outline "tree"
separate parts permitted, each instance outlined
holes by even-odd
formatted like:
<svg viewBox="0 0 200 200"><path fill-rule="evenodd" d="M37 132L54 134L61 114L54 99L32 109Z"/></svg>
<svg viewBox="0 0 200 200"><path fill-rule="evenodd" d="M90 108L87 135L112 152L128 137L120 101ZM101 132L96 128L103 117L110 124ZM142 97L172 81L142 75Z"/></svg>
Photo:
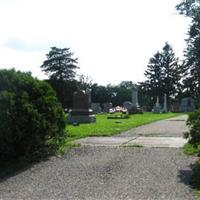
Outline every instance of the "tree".
<svg viewBox="0 0 200 200"><path fill-rule="evenodd" d="M75 70L78 68L76 64L77 64L77 58L72 58L73 54L70 50L70 48L61 48L51 47L51 48L50 52L46 55L47 59L47 60L44 61L41 67L44 72L48 75L49 75L50 79L65 80L72 80L75 78L76 72Z"/></svg>
<svg viewBox="0 0 200 200"><path fill-rule="evenodd" d="M187 41L187 48L185 52L186 60L186 64L188 68L188 75L185 79L184 82L185 88L185 92L189 95L195 96L196 98L196 102L199 106L200 104L200 53L200 1L198 0L186 0L178 4L176 8L179 12L184 15L191 18L192 19L191 24L189 31L189 38L185 41Z"/></svg>
<svg viewBox="0 0 200 200"><path fill-rule="evenodd" d="M76 81L74 80L76 73L76 69L78 69L77 62L77 58L73 58L73 54L70 50L70 48L61 48L51 47L51 48L50 52L46 55L47 58L43 63L41 67L44 72L48 75L50 79L49 82L55 90L57 94L58 99L60 100L64 108L71 106L71 103L69 99L71 99L73 91L72 90L73 88L77 88L78 87L74 85ZM71 91L67 95L66 91ZM67 103L65 102L69 102L69 104Z"/></svg>
<svg viewBox="0 0 200 200"><path fill-rule="evenodd" d="M133 86L134 85L132 81L122 81L122 82L115 86L115 94L116 94L113 99L114 105L123 105L123 102L127 101L131 101L132 90Z"/></svg>
<svg viewBox="0 0 200 200"><path fill-rule="evenodd" d="M55 92L49 84L43 81L38 80L32 77L30 73L17 72L14 70L0 70L0 122L0 158L4 158L6 159L26 156L29 158L33 155L46 151L50 147L54 149L66 135L65 128L65 119L63 110L61 104L57 100Z"/></svg>
<svg viewBox="0 0 200 200"><path fill-rule="evenodd" d="M56 92L58 100L62 103L63 108L67 109L72 108L72 101L73 93L78 90L78 84L76 80L69 80L61 81L53 79L49 79L51 80L46 80L46 82L48 82Z"/></svg>
<svg viewBox="0 0 200 200"><path fill-rule="evenodd" d="M78 85L79 89L84 90L88 89L86 88L91 88L92 84L92 79L90 77L83 74L80 74L78 77Z"/></svg>
<svg viewBox="0 0 200 200"><path fill-rule="evenodd" d="M102 86L97 84L93 84L91 87L92 91L92 101L95 102L103 103L108 102L112 102L113 104L113 106L123 105L123 102L126 101L131 101L131 97L133 84L131 81L122 81L121 83L117 85L113 85L109 84L106 86Z"/></svg>
<svg viewBox="0 0 200 200"><path fill-rule="evenodd" d="M114 102L112 101L113 95L113 87L111 85L103 86L99 85L95 83L91 86L92 92L91 91L92 102L98 102L102 104L106 102Z"/></svg>
<svg viewBox="0 0 200 200"><path fill-rule="evenodd" d="M198 9L200 4L199 0L184 0L176 6L176 8L180 13L181 14L189 17L194 18L196 13Z"/></svg>
<svg viewBox="0 0 200 200"><path fill-rule="evenodd" d="M175 53L173 51L172 47L167 43L166 43L161 52L157 52L152 58L150 58L145 75L147 79L143 84L146 88L147 93L151 96L155 98L158 96L158 97L162 98L166 92L168 98L176 96L180 87L181 74L183 73L183 68L177 63L179 63L179 59L175 57Z"/></svg>

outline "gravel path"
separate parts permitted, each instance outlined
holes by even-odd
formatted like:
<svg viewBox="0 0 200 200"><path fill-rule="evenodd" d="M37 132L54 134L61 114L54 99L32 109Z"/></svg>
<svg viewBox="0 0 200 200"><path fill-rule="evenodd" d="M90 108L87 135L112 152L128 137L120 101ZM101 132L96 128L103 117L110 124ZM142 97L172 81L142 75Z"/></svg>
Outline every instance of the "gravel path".
<svg viewBox="0 0 200 200"><path fill-rule="evenodd" d="M183 137L183 133L188 131L188 127L186 125L187 115L180 115L182 116L174 117L176 118L167 119L159 121L149 124L135 128L131 129L130 130L116 136L117 137L130 137L138 135L139 136L147 136L166 137Z"/></svg>
<svg viewBox="0 0 200 200"><path fill-rule="evenodd" d="M89 147L74 148L62 158L51 158L51 160L38 164L23 172L0 183L0 199L68 199L72 200L79 199L91 200L95 199L100 200L144 200L148 199L181 200L191 200L196 199L187 183L190 172L189 166L196 158L184 156L180 149L160 148L154 148L150 149L142 148L123 148Z"/></svg>
<svg viewBox="0 0 200 200"><path fill-rule="evenodd" d="M57 199L80 200L163 200L193 200L197 199L188 183L189 178L191 173L190 164L195 162L196 158L187 156L183 154L181 149L165 148L144 148L122 147L94 147L88 146L73 149L61 158L53 157L49 160L35 165L25 171L4 180L0 180L0 199L22 199L26 200L31 199Z"/></svg>

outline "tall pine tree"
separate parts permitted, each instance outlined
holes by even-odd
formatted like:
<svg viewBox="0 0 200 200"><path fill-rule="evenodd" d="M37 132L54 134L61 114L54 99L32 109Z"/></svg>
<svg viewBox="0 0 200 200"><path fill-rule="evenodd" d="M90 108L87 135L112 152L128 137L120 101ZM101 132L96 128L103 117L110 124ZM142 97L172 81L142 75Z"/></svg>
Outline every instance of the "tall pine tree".
<svg viewBox="0 0 200 200"><path fill-rule="evenodd" d="M62 80L72 80L75 78L77 66L77 58L73 58L73 54L70 50L69 48L63 48L51 47L51 48L50 52L46 55L47 58L43 63L41 67L44 72L48 75L49 75L50 79Z"/></svg>
<svg viewBox="0 0 200 200"><path fill-rule="evenodd" d="M51 49L47 55L46 54L46 59L43 63L41 67L44 72L49 76L49 82L55 90L58 98L62 104L64 108L69 107L71 106L71 102L73 91L74 90L76 90L77 86L76 82L74 79L76 75L76 69L78 68L77 63L77 58L73 58L73 54L70 50L69 48L63 48L51 47Z"/></svg>
<svg viewBox="0 0 200 200"><path fill-rule="evenodd" d="M174 97L179 94L178 93L180 86L180 82L182 70L179 64L179 59L175 57L175 54L171 46L167 43L166 43L161 52L157 52L152 58L150 58L145 75L147 79L143 84L146 88L147 93L155 99L158 95L159 98L163 97L166 93L168 98L173 97Z"/></svg>

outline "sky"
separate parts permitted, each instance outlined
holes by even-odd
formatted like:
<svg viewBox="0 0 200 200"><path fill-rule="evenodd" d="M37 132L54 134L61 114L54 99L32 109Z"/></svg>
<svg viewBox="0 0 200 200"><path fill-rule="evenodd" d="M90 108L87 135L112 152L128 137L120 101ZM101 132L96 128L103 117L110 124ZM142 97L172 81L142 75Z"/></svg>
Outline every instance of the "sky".
<svg viewBox="0 0 200 200"><path fill-rule="evenodd" d="M33 76L41 79L48 78L41 70L40 67L46 58L46 54L50 51L50 47L55 46L59 48L68 47L74 53L74 57L78 57L79 74L83 74L90 77L94 82L103 85L110 84L117 84L125 80L136 82L145 80L144 73L149 60L156 52L161 50L167 40L171 44L177 56L183 59L183 51L186 46L185 39L186 39L189 26L189 20L184 17L179 15L175 9L175 7L181 0L87 0L0 0L0 68L15 68L22 71L31 71Z"/></svg>

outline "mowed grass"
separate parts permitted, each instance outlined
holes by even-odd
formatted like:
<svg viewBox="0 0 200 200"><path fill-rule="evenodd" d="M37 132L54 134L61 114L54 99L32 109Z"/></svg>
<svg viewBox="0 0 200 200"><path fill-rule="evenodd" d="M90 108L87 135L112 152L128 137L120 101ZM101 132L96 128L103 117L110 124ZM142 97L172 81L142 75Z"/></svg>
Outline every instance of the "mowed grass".
<svg viewBox="0 0 200 200"><path fill-rule="evenodd" d="M66 140L70 141L81 138L85 137L98 136L111 136L117 134L118 134L129 129L156 121L168 118L174 117L180 115L180 113L169 113L161 114L147 113L143 113L145 114L140 114L130 115L130 118L126 119L107 119L107 115L105 114L100 114L96 115L96 123L85 124L81 124L77 126L69 125L68 123L67 127L67 131L68 139Z"/></svg>

